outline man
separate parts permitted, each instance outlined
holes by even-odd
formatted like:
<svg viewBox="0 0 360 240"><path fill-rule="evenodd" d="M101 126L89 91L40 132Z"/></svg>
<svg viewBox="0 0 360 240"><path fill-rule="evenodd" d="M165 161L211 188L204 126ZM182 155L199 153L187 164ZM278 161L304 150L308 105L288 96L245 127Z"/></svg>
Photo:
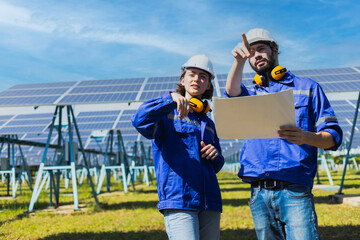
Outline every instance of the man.
<svg viewBox="0 0 360 240"><path fill-rule="evenodd" d="M278 130L279 138L269 139L248 139L244 141L240 158L241 168L238 175L243 181L251 184L251 197L249 203L253 218L254 226L259 239L320 239L318 229L313 197L311 192L317 167L317 147L329 150L336 150L342 142L342 131L337 122L333 109L319 84L308 78L297 77L278 64L279 46L266 29L252 29L246 35L242 34L243 42L238 44L234 49L232 53L235 59L228 75L226 86L226 96L231 97L257 95L277 92L293 88L296 117L296 126L283 126ZM242 83L243 68L247 58L253 69L257 74L254 80L257 84L247 89Z"/></svg>

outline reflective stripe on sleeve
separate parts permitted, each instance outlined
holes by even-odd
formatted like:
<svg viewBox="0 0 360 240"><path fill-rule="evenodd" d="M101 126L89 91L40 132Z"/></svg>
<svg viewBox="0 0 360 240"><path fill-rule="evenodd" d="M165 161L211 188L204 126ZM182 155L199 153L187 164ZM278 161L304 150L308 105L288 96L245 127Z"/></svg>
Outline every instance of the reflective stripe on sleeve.
<svg viewBox="0 0 360 240"><path fill-rule="evenodd" d="M310 90L293 90L293 94L296 95L306 95L310 97L311 97L312 93Z"/></svg>
<svg viewBox="0 0 360 240"><path fill-rule="evenodd" d="M319 118L316 124L316 126L317 126L324 122L332 122L337 121L337 117L335 116L325 116L327 117L323 117Z"/></svg>

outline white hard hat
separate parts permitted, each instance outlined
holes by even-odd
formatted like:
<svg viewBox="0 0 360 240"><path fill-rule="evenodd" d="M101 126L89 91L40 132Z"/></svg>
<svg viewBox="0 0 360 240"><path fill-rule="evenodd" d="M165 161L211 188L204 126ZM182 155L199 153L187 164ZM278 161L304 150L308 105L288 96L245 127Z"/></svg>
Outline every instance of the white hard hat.
<svg viewBox="0 0 360 240"><path fill-rule="evenodd" d="M267 41L276 43L277 46L277 42L274 40L269 31L266 30L261 28L254 28L256 29L252 29L247 32L246 35L248 42L250 45L256 42L263 41Z"/></svg>
<svg viewBox="0 0 360 240"><path fill-rule="evenodd" d="M203 70L207 72L211 75L211 79L213 79L215 76L212 63L208 57L206 55L202 54L200 55L195 55L188 59L188 61L184 64L182 66L182 71L184 71L188 68L197 68Z"/></svg>

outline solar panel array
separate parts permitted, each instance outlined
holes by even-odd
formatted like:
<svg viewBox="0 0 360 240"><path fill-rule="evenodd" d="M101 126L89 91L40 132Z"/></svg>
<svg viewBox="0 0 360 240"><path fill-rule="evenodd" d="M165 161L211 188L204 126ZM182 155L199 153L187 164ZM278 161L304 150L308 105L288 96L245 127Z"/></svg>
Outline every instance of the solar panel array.
<svg viewBox="0 0 360 240"><path fill-rule="evenodd" d="M7 135L5 134L10 134L33 133L40 133L44 131L51 122L52 113L44 113L46 114L40 113L42 114L26 114L13 116L9 115L4 117L8 117L10 118L6 121L0 121L4 123L0 126L0 134Z"/></svg>
<svg viewBox="0 0 360 240"><path fill-rule="evenodd" d="M29 84L24 84L16 85L7 90L0 93L0 106L20 106L53 105L65 105L87 103L106 103L113 102L134 101L136 98L138 93L144 82L144 78L136 78L132 79L97 80L90 80L74 82L47 83Z"/></svg>
<svg viewBox="0 0 360 240"><path fill-rule="evenodd" d="M180 76L171 76L167 77L158 77L123 79L74 81L68 82L29 84L16 85L0 93L0 106L24 106L82 104L133 102L142 102L170 91L174 91L177 87L176 83L179 83ZM128 152L132 152L132 147L135 141L144 141L146 147L151 145L150 141L141 136L132 126L130 119L137 110L130 107L126 109L117 109L105 111L101 110L89 111L79 111L75 118L77 122L85 148L105 150L106 137L94 135L94 131L100 130L106 132L111 129L120 129ZM0 135L17 134L20 139L45 142L47 137L48 128L53 113L44 113L40 114L18 114L0 115ZM360 67L348 67L344 68L314 69L292 71L296 76L308 77L320 83L326 93L347 92L360 91ZM349 141L356 104L356 100L330 100L344 131L344 144ZM224 156L230 156L241 149L242 140L221 140ZM223 97L225 89L227 74L218 74L214 80L214 96ZM44 150L34 147L25 147L28 159L38 159ZM243 82L247 87L253 84L254 73L243 73ZM360 147L359 124L356 125L356 133L354 138L353 147ZM57 137L56 133L51 142L56 142ZM6 145L2 150L3 155L6 151Z"/></svg>

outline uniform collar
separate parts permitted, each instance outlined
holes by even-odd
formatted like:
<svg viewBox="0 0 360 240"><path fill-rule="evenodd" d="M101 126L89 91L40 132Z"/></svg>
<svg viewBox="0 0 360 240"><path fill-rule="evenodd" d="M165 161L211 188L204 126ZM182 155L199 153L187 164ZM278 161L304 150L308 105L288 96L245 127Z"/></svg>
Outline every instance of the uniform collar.
<svg viewBox="0 0 360 240"><path fill-rule="evenodd" d="M289 71L288 70L282 80L278 81L280 83L288 85L289 84L293 83L293 80L295 76Z"/></svg>

